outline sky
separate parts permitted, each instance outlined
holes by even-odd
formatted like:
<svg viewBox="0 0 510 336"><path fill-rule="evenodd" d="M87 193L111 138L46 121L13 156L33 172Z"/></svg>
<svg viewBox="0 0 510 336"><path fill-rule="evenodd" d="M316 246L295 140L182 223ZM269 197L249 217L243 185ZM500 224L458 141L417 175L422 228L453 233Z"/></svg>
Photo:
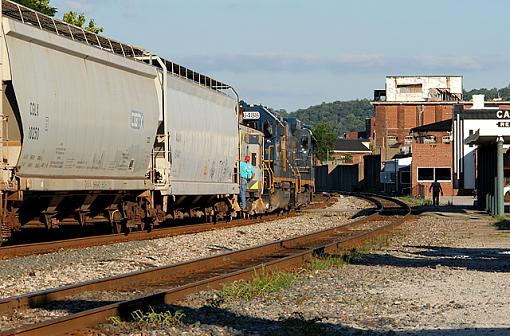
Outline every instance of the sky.
<svg viewBox="0 0 510 336"><path fill-rule="evenodd" d="M50 4L59 9L58 17L68 10L82 12L105 29L103 35L130 44L142 47L156 54L233 86L245 101L291 111L326 102L355 99L373 98L373 89L384 89L385 77L389 75L463 75L465 89L503 87L510 84L510 44L506 43L510 5L509 0L495 0L484 2L477 0L430 0L426 1L396 0L191 0L51 0Z"/></svg>

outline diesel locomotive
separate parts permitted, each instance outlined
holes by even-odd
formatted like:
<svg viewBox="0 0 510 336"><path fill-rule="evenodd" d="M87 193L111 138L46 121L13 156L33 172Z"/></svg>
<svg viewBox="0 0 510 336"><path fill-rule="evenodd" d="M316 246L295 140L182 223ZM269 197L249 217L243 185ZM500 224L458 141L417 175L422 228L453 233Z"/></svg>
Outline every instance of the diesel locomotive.
<svg viewBox="0 0 510 336"><path fill-rule="evenodd" d="M255 168L255 178L249 183L247 214L258 214L298 207L308 202L314 189L313 162L313 137L310 130L294 118L282 118L263 106L239 104L236 92L228 85L139 48L100 36L11 2L3 0L0 21L0 76L2 80L0 112L0 241L7 241L14 232L29 228L57 229L64 225L88 226L103 223L111 226L114 232L142 229L188 217L197 217L209 221L239 216L239 158L249 155Z"/></svg>

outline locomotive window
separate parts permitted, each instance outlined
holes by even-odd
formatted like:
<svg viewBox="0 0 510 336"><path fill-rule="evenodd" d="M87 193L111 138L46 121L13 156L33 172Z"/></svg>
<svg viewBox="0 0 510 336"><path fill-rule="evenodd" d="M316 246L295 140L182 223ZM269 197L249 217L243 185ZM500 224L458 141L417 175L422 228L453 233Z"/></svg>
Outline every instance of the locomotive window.
<svg viewBox="0 0 510 336"><path fill-rule="evenodd" d="M308 149L308 139L309 138L306 137L302 138L301 143L301 151L306 152Z"/></svg>
<svg viewBox="0 0 510 336"><path fill-rule="evenodd" d="M251 156L251 161L253 166L257 166L257 157L256 153L252 153Z"/></svg>
<svg viewBox="0 0 510 336"><path fill-rule="evenodd" d="M263 126L263 130L264 136L268 139L272 139L273 137L273 128L270 122L268 121L266 121Z"/></svg>

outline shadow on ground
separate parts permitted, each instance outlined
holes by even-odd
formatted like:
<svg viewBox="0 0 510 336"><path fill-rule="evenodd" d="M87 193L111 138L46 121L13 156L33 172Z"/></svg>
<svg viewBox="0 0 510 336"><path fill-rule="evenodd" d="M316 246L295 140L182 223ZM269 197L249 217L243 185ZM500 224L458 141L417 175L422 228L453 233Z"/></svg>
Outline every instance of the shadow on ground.
<svg viewBox="0 0 510 336"><path fill-rule="evenodd" d="M510 249L496 248L458 248L434 246L404 246L416 250L407 252L405 257L401 257L385 254L369 254L353 261L354 264L373 266L379 265L401 267L425 267L432 268L438 266L445 266L487 272L510 272Z"/></svg>
<svg viewBox="0 0 510 336"><path fill-rule="evenodd" d="M220 307L208 306L197 308L175 305L159 305L154 308L156 312L162 312L169 311L174 312L179 311L184 314L183 325L176 328L183 328L183 333L187 326L200 326L200 331L209 335L279 335L291 336L340 335L372 335L376 336L383 335L410 335L421 336L444 335L448 336L473 335L510 335L510 329L496 328L492 329L488 328L480 329L476 328L420 330L408 331L392 331L392 319L381 317L379 321L370 321L379 325L368 330L350 327L345 325L325 322L321 318L305 319L301 313L295 313L290 316L280 317L275 320L238 314ZM100 328L107 333L118 327L104 325Z"/></svg>
<svg viewBox="0 0 510 336"><path fill-rule="evenodd" d="M468 213L468 210L475 210L474 206L456 205L442 205L438 206L426 205L418 206L412 207L412 213L417 215L425 213L429 213L431 212L439 214L444 213L464 214ZM486 214L486 212L480 211L480 214Z"/></svg>
<svg viewBox="0 0 510 336"><path fill-rule="evenodd" d="M510 219L503 219L505 220L501 220L494 224L498 230L510 230Z"/></svg>

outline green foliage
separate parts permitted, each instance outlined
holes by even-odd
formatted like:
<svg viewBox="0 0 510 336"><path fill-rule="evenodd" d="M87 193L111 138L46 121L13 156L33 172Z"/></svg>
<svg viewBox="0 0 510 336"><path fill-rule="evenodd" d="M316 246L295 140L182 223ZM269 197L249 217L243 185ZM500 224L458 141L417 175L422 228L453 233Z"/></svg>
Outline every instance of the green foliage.
<svg viewBox="0 0 510 336"><path fill-rule="evenodd" d="M50 16L54 16L57 12L56 8L49 5L50 0L12 0L15 2L26 7L30 8L34 10Z"/></svg>
<svg viewBox="0 0 510 336"><path fill-rule="evenodd" d="M348 153L347 153L343 155L342 156L341 161L344 163L351 163L353 162L353 158L352 154Z"/></svg>
<svg viewBox="0 0 510 336"><path fill-rule="evenodd" d="M86 20L84 13L79 14L72 11L70 11L64 14L63 19L66 22L77 26L83 28L88 31L98 34L104 31L103 27L98 27L93 19L89 20L88 24L85 26ZM37 11L50 16L54 16L57 12L57 8L50 6L50 0L12 0L19 4Z"/></svg>
<svg viewBox="0 0 510 336"><path fill-rule="evenodd" d="M155 312L151 306L150 311L144 312L141 310L137 310L131 313L134 322L138 325L138 327L142 330L149 328L162 328L176 325L181 324L183 319L185 315L181 311L177 311L173 313L169 311L159 312Z"/></svg>
<svg viewBox="0 0 510 336"><path fill-rule="evenodd" d="M429 199L423 198L419 198L412 196L399 196L401 197L396 197L411 206L425 206L432 205L432 201Z"/></svg>
<svg viewBox="0 0 510 336"><path fill-rule="evenodd" d="M234 283L224 286L222 290L219 294L219 298L217 303L239 299L249 300L255 297L270 293L276 292L289 287L295 282L297 278L295 274L283 272L269 273L263 269L261 273L256 273L253 279L249 282L243 280L234 282Z"/></svg>
<svg viewBox="0 0 510 336"><path fill-rule="evenodd" d="M103 27L99 27L95 25L95 21L93 19L89 20L88 24L84 27L84 25L86 22L86 18L84 14L83 13L77 14L79 13L72 11L68 11L70 12L65 13L63 17L63 20L68 23L85 29L86 30L96 34L100 33L104 31Z"/></svg>
<svg viewBox="0 0 510 336"><path fill-rule="evenodd" d="M145 312L141 310L137 310L131 313L132 322L138 330L161 329L182 324L182 319L186 316L180 310L173 313L169 311L156 312L153 307L150 307L149 311ZM113 324L111 325L121 330L128 330L132 329L129 323L124 321L119 316L112 316L107 319Z"/></svg>
<svg viewBox="0 0 510 336"><path fill-rule="evenodd" d="M499 89L495 88L488 89L488 88L473 89L469 91L464 90L463 95L463 99L466 100L471 100L473 95L482 94L486 95L485 96L485 100L492 100L498 98L500 98L504 100L510 100L510 83L507 87Z"/></svg>
<svg viewBox="0 0 510 336"><path fill-rule="evenodd" d="M334 132L332 127L327 122L323 122L316 125L313 129L313 133L317 141L317 156L319 160L323 161L328 158L328 154L333 148L334 144L336 140L336 135Z"/></svg>
<svg viewBox="0 0 510 336"><path fill-rule="evenodd" d="M269 107L268 109L272 112L273 112L281 116L282 117L287 117L291 115L292 114L288 113L285 109L277 109L279 110L272 108Z"/></svg>
<svg viewBox="0 0 510 336"><path fill-rule="evenodd" d="M341 101L337 101L330 103L324 103L304 109L298 110L292 114L305 123L313 127L321 123L326 123L330 125L337 136L343 136L344 133L348 131L359 131L365 129L365 119L373 116L373 109L368 99L360 99L362 100Z"/></svg>
<svg viewBox="0 0 510 336"><path fill-rule="evenodd" d="M307 268L312 271L329 269L330 268L337 268L342 267L348 263L346 262L350 259L349 254L333 255L324 255L315 257L310 263Z"/></svg>

